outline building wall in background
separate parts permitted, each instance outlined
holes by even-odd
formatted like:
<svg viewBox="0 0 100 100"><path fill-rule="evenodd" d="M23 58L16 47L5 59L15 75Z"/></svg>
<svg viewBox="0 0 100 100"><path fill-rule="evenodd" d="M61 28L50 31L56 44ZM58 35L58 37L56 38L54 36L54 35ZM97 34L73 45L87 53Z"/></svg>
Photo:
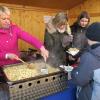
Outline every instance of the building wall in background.
<svg viewBox="0 0 100 100"><path fill-rule="evenodd" d="M90 23L97 21L99 21L100 23L100 0L85 0L87 1L83 1L85 2L73 8L68 11L69 17L70 26L74 21L75 21L80 12L85 10L86 11L90 14L91 19Z"/></svg>
<svg viewBox="0 0 100 100"><path fill-rule="evenodd" d="M44 37L44 28L45 30L44 16L53 16L58 12L62 11L64 10L53 9L39 8L26 6L20 5L5 4L1 4L0 2L0 5L5 5L10 8L12 13L11 16L13 22L21 27L26 31L35 36L41 40L43 43ZM74 21L75 21L80 12L85 10L89 12L91 19L91 23L97 21L99 21L100 23L100 0L85 0L84 3L81 4L73 8L68 11L69 19L70 26ZM27 50L27 48L31 47L32 49L32 46L22 41L19 41L19 46L20 50ZM63 11L67 13L67 10Z"/></svg>
<svg viewBox="0 0 100 100"><path fill-rule="evenodd" d="M53 16L58 12L62 11L63 10L58 10L54 9L56 10L51 9L39 8L26 6L16 5L4 4L0 4L0 5L4 5L11 9L11 16L12 22L18 25L24 30L35 36L41 40L43 43L44 37L45 24L44 21L44 16ZM19 41L19 46L20 50L27 50L30 46L32 49L32 46L22 41Z"/></svg>

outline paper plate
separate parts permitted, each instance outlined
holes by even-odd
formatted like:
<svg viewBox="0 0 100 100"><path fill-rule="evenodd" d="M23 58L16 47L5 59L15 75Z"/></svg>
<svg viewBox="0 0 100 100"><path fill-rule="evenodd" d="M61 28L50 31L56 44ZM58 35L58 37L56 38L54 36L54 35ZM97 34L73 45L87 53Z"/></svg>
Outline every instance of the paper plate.
<svg viewBox="0 0 100 100"><path fill-rule="evenodd" d="M69 48L68 51L65 51L73 56L75 56L79 51L79 49L75 48Z"/></svg>
<svg viewBox="0 0 100 100"><path fill-rule="evenodd" d="M73 67L71 66L60 65L59 67L64 69L65 71L69 72L73 70Z"/></svg>

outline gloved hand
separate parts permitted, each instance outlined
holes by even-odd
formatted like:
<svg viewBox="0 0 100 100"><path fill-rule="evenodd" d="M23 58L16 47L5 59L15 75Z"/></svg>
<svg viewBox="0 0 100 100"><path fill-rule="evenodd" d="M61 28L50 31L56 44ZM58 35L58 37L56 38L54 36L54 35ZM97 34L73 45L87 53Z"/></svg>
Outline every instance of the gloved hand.
<svg viewBox="0 0 100 100"><path fill-rule="evenodd" d="M10 59L13 60L18 58L19 57L15 54L11 53L7 53L6 55L6 59Z"/></svg>

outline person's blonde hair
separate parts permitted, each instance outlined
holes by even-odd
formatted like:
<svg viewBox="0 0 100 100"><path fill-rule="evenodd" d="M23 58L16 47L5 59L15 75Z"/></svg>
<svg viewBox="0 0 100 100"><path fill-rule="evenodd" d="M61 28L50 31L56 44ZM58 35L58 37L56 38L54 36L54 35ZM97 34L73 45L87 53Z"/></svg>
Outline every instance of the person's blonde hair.
<svg viewBox="0 0 100 100"><path fill-rule="evenodd" d="M69 20L68 19L67 14L63 12L58 12L60 13L57 13L53 19L53 24L56 26L60 24L64 24L67 23L65 22Z"/></svg>
<svg viewBox="0 0 100 100"><path fill-rule="evenodd" d="M0 15L4 14L2 13L10 14L10 11L8 7L4 6L0 6Z"/></svg>

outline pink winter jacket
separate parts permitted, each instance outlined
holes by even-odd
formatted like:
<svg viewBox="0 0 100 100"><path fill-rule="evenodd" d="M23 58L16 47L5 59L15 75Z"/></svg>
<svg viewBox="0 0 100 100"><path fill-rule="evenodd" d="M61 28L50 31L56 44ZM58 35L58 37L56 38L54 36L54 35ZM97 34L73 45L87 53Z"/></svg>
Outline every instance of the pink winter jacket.
<svg viewBox="0 0 100 100"><path fill-rule="evenodd" d="M26 32L21 29L17 26L16 25L12 25L11 24L10 29L4 29L0 28L0 68L3 64L4 65L12 64L16 62L16 60L5 59L5 55L8 53L13 53L19 56L18 43L18 39L21 39L27 42L33 46L34 46L38 49L40 49L41 45L42 47L43 45L39 40L34 37L30 35Z"/></svg>

